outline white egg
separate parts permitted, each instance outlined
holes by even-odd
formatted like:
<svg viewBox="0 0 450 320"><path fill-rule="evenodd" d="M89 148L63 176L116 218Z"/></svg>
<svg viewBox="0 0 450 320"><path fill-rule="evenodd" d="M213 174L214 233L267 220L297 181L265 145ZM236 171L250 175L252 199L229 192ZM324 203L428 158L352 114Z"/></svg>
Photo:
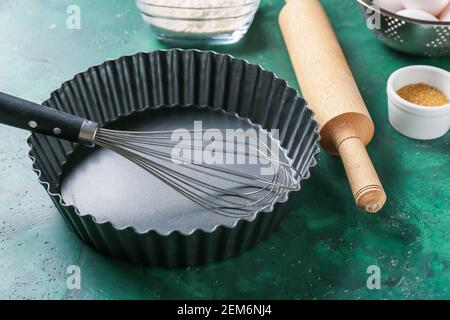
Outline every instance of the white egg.
<svg viewBox="0 0 450 320"><path fill-rule="evenodd" d="M373 1L375 5L381 8L394 13L404 9L404 7L402 3L402 0L375 0Z"/></svg>
<svg viewBox="0 0 450 320"><path fill-rule="evenodd" d="M450 0L402 0L403 6L407 9L416 9L425 11L437 17L444 9L449 3Z"/></svg>
<svg viewBox="0 0 450 320"><path fill-rule="evenodd" d="M438 21L438 19L433 15L427 12L421 10L413 9L405 9L398 12L396 13L401 16L402 16L419 20L434 21Z"/></svg>
<svg viewBox="0 0 450 320"><path fill-rule="evenodd" d="M443 21L450 22L450 3L447 7L440 16L441 17L439 17L441 21Z"/></svg>

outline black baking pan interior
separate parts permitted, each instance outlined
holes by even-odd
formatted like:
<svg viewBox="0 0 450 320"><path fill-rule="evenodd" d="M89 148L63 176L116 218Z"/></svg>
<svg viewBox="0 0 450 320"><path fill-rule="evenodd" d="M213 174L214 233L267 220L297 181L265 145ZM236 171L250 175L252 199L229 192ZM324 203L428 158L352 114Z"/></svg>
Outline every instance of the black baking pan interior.
<svg viewBox="0 0 450 320"><path fill-rule="evenodd" d="M175 230L187 234L197 229L209 232L220 225L231 227L242 217L228 217L214 213L196 204L135 164L110 150L100 148L94 151L80 147L69 159L68 163L64 166L61 187L61 196L67 204L76 206L81 212L88 212L99 222L108 221L120 229L130 226L142 233L152 229L162 234L169 234ZM259 130L258 126L233 114L227 114L219 110L214 110L192 106L173 106L159 108L125 116L114 124L107 126L126 131L170 131L182 129L194 130L194 122L201 123L202 129L240 129L246 131L250 129ZM252 175L258 178L272 179L273 175L261 174L260 165L246 163L233 165L234 170ZM276 151L281 162L289 162L284 150L280 148L275 139L271 139L271 149ZM210 183L221 183L221 187L226 189L230 183L215 178L201 177ZM269 204L266 210L272 210ZM287 194L286 190L280 199ZM245 219L252 219L251 215Z"/></svg>

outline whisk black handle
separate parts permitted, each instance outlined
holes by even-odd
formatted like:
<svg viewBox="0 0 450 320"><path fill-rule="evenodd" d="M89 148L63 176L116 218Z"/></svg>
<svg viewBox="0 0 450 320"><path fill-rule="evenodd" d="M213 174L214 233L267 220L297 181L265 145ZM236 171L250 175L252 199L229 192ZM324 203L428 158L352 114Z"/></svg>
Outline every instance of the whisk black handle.
<svg viewBox="0 0 450 320"><path fill-rule="evenodd" d="M70 141L89 145L93 144L95 135L95 130L99 126L95 123L80 117L44 106L13 96L0 92L0 123L19 128L59 138Z"/></svg>

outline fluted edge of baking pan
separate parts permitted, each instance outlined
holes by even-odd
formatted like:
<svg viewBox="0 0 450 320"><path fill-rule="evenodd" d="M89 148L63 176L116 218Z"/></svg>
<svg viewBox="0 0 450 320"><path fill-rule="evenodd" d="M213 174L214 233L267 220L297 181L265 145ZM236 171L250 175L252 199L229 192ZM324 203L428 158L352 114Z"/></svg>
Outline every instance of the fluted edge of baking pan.
<svg viewBox="0 0 450 320"><path fill-rule="evenodd" d="M230 56L208 51L172 49L125 56L91 68L63 84L42 104L97 121L102 125L120 117L148 108L157 108L161 106L185 105L207 106L236 114L267 129L279 129L281 144L301 174L301 181L310 177L310 169L317 164L315 157L319 152L317 123L313 120L313 113L304 100L283 80L258 66ZM154 230L139 232L132 227L118 228L109 222L98 223L89 213L80 213L76 207L66 204L60 193L60 186L64 165L77 146L72 143L33 133L28 140L33 167L40 181L67 222L83 240L101 252L126 261L153 266L176 267L204 264L237 255L266 237L278 225L289 209L296 191L289 193L284 201L275 203L271 212L259 212L250 220L239 220L231 227L219 225L210 230L197 229L187 234L175 230L167 234L161 234Z"/></svg>

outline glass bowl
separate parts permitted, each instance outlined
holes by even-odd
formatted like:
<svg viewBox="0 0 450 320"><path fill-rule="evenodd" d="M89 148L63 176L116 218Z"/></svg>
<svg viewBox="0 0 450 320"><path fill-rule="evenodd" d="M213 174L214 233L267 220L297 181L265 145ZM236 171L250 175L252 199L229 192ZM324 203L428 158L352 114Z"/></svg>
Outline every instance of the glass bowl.
<svg viewBox="0 0 450 320"><path fill-rule="evenodd" d="M145 22L149 24L158 39L174 44L189 45L212 44L229 44L238 42L246 33L253 21L255 14L259 8L260 0L150 0L136 0L136 4L142 15Z"/></svg>

